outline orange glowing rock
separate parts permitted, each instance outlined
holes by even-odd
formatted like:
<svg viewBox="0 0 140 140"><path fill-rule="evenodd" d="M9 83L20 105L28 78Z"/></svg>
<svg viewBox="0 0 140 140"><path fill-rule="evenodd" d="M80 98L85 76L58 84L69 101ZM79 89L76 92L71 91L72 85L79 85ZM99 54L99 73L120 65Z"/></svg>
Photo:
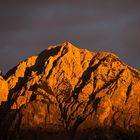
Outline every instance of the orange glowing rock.
<svg viewBox="0 0 140 140"><path fill-rule="evenodd" d="M8 72L5 76L5 78L9 85L9 94L10 102L8 101L9 108L11 111L16 110L18 111L13 120L7 112L7 116L11 119L11 123L6 130L11 133L16 131L24 139L31 139L35 136L41 139L72 139L72 138L77 140L82 138L87 139L105 138L108 139L117 139L122 138L121 133L126 136L130 137L130 134L136 134L135 138L140 130L140 88L140 72L123 63L115 54L108 52L91 52L87 50L77 48L68 42L58 45L49 47L37 56L34 56L22 62L13 69ZM2 125L7 124L7 122L3 122Z"/></svg>
<svg viewBox="0 0 140 140"><path fill-rule="evenodd" d="M8 83L4 80L2 76L0 74L0 105L3 101L7 101L9 89L8 88Z"/></svg>

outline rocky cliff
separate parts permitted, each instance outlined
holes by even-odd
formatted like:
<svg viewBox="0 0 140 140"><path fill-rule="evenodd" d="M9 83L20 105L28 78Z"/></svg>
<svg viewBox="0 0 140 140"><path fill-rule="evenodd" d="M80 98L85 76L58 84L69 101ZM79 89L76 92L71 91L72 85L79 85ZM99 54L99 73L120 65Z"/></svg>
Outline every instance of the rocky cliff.
<svg viewBox="0 0 140 140"><path fill-rule="evenodd" d="M6 139L21 139L25 140L32 139L45 139L52 140L56 139L67 140L65 139L72 140L84 139L92 140L105 139L109 140L128 139L139 139L140 129L140 72L123 63L115 54L107 52L93 52L83 49L79 49L67 42L59 45L49 47L37 56L32 56L19 64L8 72L4 77L7 83L8 83L9 91L7 102L1 106L5 109L0 124L1 133L1 138Z"/></svg>
<svg viewBox="0 0 140 140"><path fill-rule="evenodd" d="M9 89L8 88L8 82L7 84L6 79L5 81L2 75L0 75L0 104L3 104L1 103L7 101Z"/></svg>

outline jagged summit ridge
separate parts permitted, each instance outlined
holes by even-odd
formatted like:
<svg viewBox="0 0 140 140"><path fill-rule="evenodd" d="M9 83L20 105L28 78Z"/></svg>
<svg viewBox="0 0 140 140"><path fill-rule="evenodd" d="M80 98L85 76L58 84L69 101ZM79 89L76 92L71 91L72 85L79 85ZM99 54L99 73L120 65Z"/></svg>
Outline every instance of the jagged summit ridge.
<svg viewBox="0 0 140 140"><path fill-rule="evenodd" d="M39 131L43 140L43 135L49 139L52 139L58 136L54 133L61 132L60 139L80 139L81 134L85 133L84 136L87 139L97 136L95 129L107 128L102 138L110 139L118 139L117 135L121 138L121 133L126 133L126 138L128 132L137 134L140 129L140 119L139 117L140 109L139 105L140 101L140 93L139 89L140 85L140 72L124 64L115 54L108 52L91 52L87 50L77 48L68 42L58 45L49 47L37 56L33 56L20 63L6 74L5 77L9 87L8 99L5 106L12 112L5 115L9 118L14 118L10 116L15 109L16 111L14 119L10 119L10 124L7 124L7 121L1 123L1 126L5 125L8 132L14 131L20 129L20 135L25 139L29 139L33 137L30 135L35 135L35 131ZM28 134L27 129L30 129L32 134ZM55 135L49 136L48 132L53 133Z"/></svg>

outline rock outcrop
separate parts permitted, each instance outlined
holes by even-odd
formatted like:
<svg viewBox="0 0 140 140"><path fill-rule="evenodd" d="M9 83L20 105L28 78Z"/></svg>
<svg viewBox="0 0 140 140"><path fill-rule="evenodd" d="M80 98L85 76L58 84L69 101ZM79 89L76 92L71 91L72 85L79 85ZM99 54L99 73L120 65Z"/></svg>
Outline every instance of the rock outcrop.
<svg viewBox="0 0 140 140"><path fill-rule="evenodd" d="M5 79L4 81L4 77L3 79L2 75L0 75L0 104L3 102L7 101L9 89L8 88L8 83L7 83Z"/></svg>
<svg viewBox="0 0 140 140"><path fill-rule="evenodd" d="M5 78L9 86L9 91L8 100L6 104L6 109L9 111L5 113L5 119L1 120L0 127L3 132L1 137L15 139L47 139L51 140L56 139L81 140L89 139L87 140L105 139L109 140L114 139L138 139L140 135L140 72L123 63L115 54L107 52L93 52L83 49L79 49L67 42L59 45L49 47L37 56L33 56L22 62L6 74Z"/></svg>

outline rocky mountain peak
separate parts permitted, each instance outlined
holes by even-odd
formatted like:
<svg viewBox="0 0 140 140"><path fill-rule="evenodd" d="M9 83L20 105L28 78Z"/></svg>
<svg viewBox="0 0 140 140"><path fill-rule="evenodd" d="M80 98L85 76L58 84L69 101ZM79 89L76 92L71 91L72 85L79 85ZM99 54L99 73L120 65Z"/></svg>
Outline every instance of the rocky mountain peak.
<svg viewBox="0 0 140 140"><path fill-rule="evenodd" d="M4 78L8 84L9 90L8 98L5 106L6 106L9 112L5 112L6 119L0 123L0 128L6 128L2 131L6 133L11 137L19 136L23 139L42 139L48 138L49 139L76 139L74 140L83 139L123 139L123 136L132 139L138 138L140 127L140 119L139 115L140 111L140 93L139 89L140 85L140 72L123 63L115 54L108 52L91 52L85 49L81 49L74 46L68 42L65 43L49 47L38 55L28 58L20 63L6 74ZM7 120L11 120L8 123ZM102 132L102 135L98 134Z"/></svg>

